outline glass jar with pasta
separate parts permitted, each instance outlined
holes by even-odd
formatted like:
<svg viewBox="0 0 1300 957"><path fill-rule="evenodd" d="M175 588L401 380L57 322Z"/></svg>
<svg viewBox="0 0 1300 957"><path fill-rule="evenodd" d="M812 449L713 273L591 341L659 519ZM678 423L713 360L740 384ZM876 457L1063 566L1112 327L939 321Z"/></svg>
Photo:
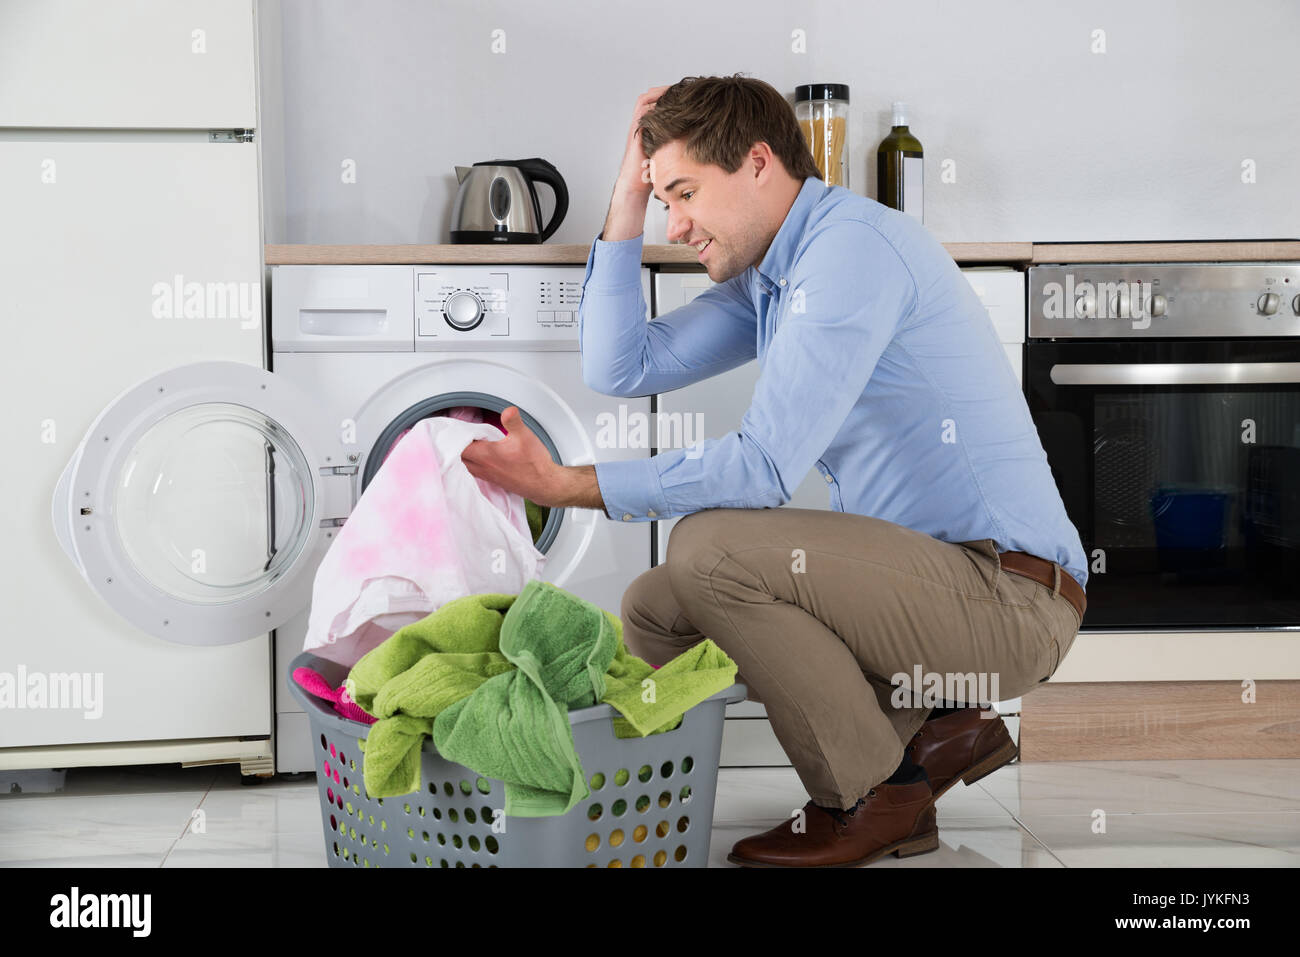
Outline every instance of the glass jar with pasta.
<svg viewBox="0 0 1300 957"><path fill-rule="evenodd" d="M847 84L821 83L797 86L795 100L795 114L823 180L829 185L849 187L848 125L849 107L849 88Z"/></svg>

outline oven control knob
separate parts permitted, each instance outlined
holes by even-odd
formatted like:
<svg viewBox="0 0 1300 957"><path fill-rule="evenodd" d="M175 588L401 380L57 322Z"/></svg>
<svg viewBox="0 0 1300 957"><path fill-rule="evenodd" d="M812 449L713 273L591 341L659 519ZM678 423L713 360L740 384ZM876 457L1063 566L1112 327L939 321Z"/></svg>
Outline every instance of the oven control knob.
<svg viewBox="0 0 1300 957"><path fill-rule="evenodd" d="M1257 302L1257 307L1260 314L1270 316L1277 313L1280 300L1279 294L1273 293L1264 293L1259 298Z"/></svg>
<svg viewBox="0 0 1300 957"><path fill-rule="evenodd" d="M1117 294L1110 299L1110 307L1111 311L1110 318L1114 319L1121 318L1127 318L1129 314L1130 297L1127 289L1121 287Z"/></svg>
<svg viewBox="0 0 1300 957"><path fill-rule="evenodd" d="M1167 296L1157 293L1152 295L1149 306L1149 311L1151 316L1156 318L1165 317L1167 312Z"/></svg>
<svg viewBox="0 0 1300 957"><path fill-rule="evenodd" d="M1293 299L1292 306L1293 310L1297 316L1300 316L1300 295L1298 295Z"/></svg>
<svg viewBox="0 0 1300 957"><path fill-rule="evenodd" d="M1077 317L1090 319L1095 318L1095 293L1089 292L1080 295L1077 299L1075 305L1075 313Z"/></svg>
<svg viewBox="0 0 1300 957"><path fill-rule="evenodd" d="M484 310L482 302L474 293L463 290L458 290L450 295L444 302L443 310L446 321L452 328L462 331L467 331L473 328L481 322Z"/></svg>

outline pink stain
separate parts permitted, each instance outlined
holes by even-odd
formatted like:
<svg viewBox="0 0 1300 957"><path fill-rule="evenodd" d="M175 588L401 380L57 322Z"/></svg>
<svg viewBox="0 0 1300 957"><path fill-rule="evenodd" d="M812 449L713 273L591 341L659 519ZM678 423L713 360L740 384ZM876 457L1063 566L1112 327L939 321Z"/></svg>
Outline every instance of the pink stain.
<svg viewBox="0 0 1300 957"><path fill-rule="evenodd" d="M354 573L363 573L367 570L374 567L383 554L383 548L379 545L357 545L347 552L346 560L349 567Z"/></svg>
<svg viewBox="0 0 1300 957"><path fill-rule="evenodd" d="M304 648L348 667L404 623L421 619L452 599L482 592L517 593L528 580L541 577L546 557L534 548L522 497L469 473L461 458L473 432L437 418L459 418L467 410L476 416L462 421L487 423L504 434L498 414L460 407L427 418L402 435L391 448L317 571L311 616Z"/></svg>

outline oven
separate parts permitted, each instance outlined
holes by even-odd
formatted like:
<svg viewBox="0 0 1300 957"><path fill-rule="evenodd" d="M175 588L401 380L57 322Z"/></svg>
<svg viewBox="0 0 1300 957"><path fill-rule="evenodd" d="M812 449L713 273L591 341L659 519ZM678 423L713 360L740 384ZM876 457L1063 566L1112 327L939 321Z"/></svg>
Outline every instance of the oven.
<svg viewBox="0 0 1300 957"><path fill-rule="evenodd" d="M1088 607L1082 631L1199 631L1300 629L1300 263L1193 263L1189 264L1099 264L1036 266L1029 268L1025 384L1026 398L1068 515L1079 531L1089 563Z"/></svg>

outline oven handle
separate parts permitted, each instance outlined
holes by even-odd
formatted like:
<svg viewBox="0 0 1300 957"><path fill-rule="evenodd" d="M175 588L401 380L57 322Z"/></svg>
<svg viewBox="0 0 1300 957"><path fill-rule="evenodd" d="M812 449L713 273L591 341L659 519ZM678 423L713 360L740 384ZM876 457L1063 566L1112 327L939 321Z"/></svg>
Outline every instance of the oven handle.
<svg viewBox="0 0 1300 957"><path fill-rule="evenodd" d="M1050 370L1051 381L1058 385L1172 385L1195 384L1245 384L1268 383L1300 384L1300 362L1244 362L1240 363L1154 363L1054 364Z"/></svg>

